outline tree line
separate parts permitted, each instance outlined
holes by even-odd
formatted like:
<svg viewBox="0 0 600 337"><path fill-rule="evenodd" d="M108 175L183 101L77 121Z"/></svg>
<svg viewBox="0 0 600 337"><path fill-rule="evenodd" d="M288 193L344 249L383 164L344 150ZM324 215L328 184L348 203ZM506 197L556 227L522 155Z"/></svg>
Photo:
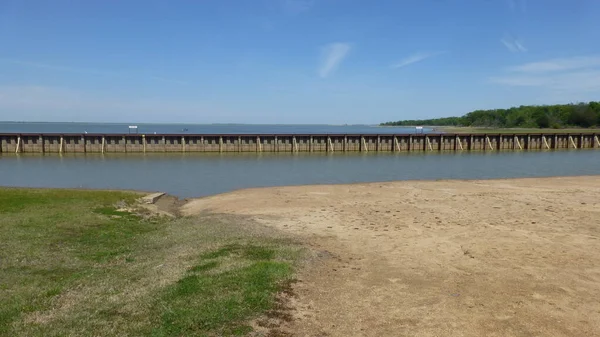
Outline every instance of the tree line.
<svg viewBox="0 0 600 337"><path fill-rule="evenodd" d="M557 128L576 127L587 128L596 126L600 126L600 102L592 102L586 103L569 104L557 105L527 106L514 107L507 109L481 110L472 111L461 117L451 117L431 119L415 120L404 120L393 122L380 123L384 126L452 126L475 127L510 128Z"/></svg>

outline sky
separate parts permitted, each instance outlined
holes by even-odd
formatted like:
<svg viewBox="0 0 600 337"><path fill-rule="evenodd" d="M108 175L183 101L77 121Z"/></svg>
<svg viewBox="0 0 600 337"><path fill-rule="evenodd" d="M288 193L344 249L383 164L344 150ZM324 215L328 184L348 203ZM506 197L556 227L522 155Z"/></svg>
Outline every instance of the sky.
<svg viewBox="0 0 600 337"><path fill-rule="evenodd" d="M0 120L8 121L229 123L306 124L372 124L386 121L462 115L473 110L600 100L600 0L178 0L0 0Z"/></svg>

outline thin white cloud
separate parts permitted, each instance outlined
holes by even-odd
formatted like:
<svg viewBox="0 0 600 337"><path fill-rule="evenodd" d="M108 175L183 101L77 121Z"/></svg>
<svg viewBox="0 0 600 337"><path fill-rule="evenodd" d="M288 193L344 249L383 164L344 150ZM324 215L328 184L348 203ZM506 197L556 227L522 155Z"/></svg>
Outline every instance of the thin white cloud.
<svg viewBox="0 0 600 337"><path fill-rule="evenodd" d="M13 115L2 116L2 119L16 119L24 121L79 121L102 122L159 121L197 122L200 115L205 123L218 122L221 118L233 120L235 115L221 106L210 102L200 101L186 101L176 100L123 98L107 96L96 92L89 92L67 88L47 86L16 86L0 86L0 111L12 111Z"/></svg>
<svg viewBox="0 0 600 337"><path fill-rule="evenodd" d="M104 76L126 78L149 79L164 82L180 84L189 84L188 82L175 79L166 78L164 77L151 75L147 76L143 75L136 75L113 71L88 68L82 68L59 65L55 65L21 60L14 59L0 58L0 62L3 62L21 66L65 72L69 72L99 76Z"/></svg>
<svg viewBox="0 0 600 337"><path fill-rule="evenodd" d="M520 7L522 12L525 13L527 12L527 0L521 0L520 2L521 6Z"/></svg>
<svg viewBox="0 0 600 337"><path fill-rule="evenodd" d="M12 59L8 59L2 58L0 61L17 65L36 68L52 70L61 71L82 73L86 73L100 75L108 75L113 76L120 74L116 72L107 71L103 71L94 69L84 68L78 68L66 66L58 65L53 65L41 63L20 60Z"/></svg>
<svg viewBox="0 0 600 337"><path fill-rule="evenodd" d="M514 53L523 52L527 52L528 50L520 40L511 37L505 36L500 41L510 52Z"/></svg>
<svg viewBox="0 0 600 337"><path fill-rule="evenodd" d="M282 0L282 7L285 13L292 14L299 14L307 11L311 9L314 5L315 0Z"/></svg>
<svg viewBox="0 0 600 337"><path fill-rule="evenodd" d="M330 44L323 48L318 73L321 78L325 78L335 72L339 66L343 61L351 49L350 44L338 42Z"/></svg>
<svg viewBox="0 0 600 337"><path fill-rule="evenodd" d="M422 52L418 52L407 57L392 65L391 68L399 68L407 66L414 63L420 62L427 59L444 53L445 52L427 52L429 53Z"/></svg>
<svg viewBox="0 0 600 337"><path fill-rule="evenodd" d="M528 51L527 49L519 40L515 40L514 43L518 51L522 52L526 52Z"/></svg>
<svg viewBox="0 0 600 337"><path fill-rule="evenodd" d="M490 78L491 82L501 84L512 86L549 88L557 90L573 92L579 92L584 91L588 92L593 91L597 92L600 91L600 70L592 71L579 71L575 72L541 75L523 75L501 76Z"/></svg>
<svg viewBox="0 0 600 337"><path fill-rule="evenodd" d="M164 82L178 84L186 85L190 83L189 82L175 79L167 78L160 76L148 76L148 78Z"/></svg>
<svg viewBox="0 0 600 337"><path fill-rule="evenodd" d="M504 38L500 40L503 45L510 51L514 53L515 52L517 52L517 49L515 45L507 40L507 39Z"/></svg>
<svg viewBox="0 0 600 337"><path fill-rule="evenodd" d="M600 67L600 56L586 56L582 57L577 57L556 59L540 62L534 62L508 68L510 71L532 73L539 73L561 71L571 70L594 67Z"/></svg>
<svg viewBox="0 0 600 337"><path fill-rule="evenodd" d="M564 58L538 62L527 63L520 65L510 67L506 69L508 73L490 78L490 82L511 86L544 88L563 93L590 92L600 92L600 56L581 56L577 57Z"/></svg>
<svg viewBox="0 0 600 337"><path fill-rule="evenodd" d="M517 6L516 0L507 0L507 3L511 11L512 11L516 10Z"/></svg>
<svg viewBox="0 0 600 337"><path fill-rule="evenodd" d="M512 12L519 10L524 13L527 11L527 1L525 0L507 0L507 4L509 8Z"/></svg>

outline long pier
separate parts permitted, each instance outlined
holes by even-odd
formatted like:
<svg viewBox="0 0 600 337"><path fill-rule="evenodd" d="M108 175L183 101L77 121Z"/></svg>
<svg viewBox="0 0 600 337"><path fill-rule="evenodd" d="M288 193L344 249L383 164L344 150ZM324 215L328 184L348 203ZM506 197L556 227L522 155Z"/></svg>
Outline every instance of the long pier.
<svg viewBox="0 0 600 337"><path fill-rule="evenodd" d="M291 152L420 152L465 151L508 151L600 148L600 135L591 133L502 134L484 133L460 134L273 134L108 134L0 134L0 153L142 153L165 152Z"/></svg>

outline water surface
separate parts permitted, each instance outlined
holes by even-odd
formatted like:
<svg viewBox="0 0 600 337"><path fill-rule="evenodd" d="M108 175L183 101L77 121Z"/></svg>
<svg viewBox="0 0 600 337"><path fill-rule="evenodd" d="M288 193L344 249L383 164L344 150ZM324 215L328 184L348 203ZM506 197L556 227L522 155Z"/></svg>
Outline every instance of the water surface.
<svg viewBox="0 0 600 337"><path fill-rule="evenodd" d="M104 189L129 189L151 191L162 191L182 197L200 197L245 188L289 185L350 183L424 179L475 179L590 175L600 175L600 150L578 150L571 151L478 153L431 153L427 154L407 153L395 153L273 154L268 153L232 154L200 154L184 153L162 154L87 154L71 155L7 154L0 156L0 186L87 188Z"/></svg>
<svg viewBox="0 0 600 337"><path fill-rule="evenodd" d="M399 134L416 133L416 128L400 127L382 127L371 125L270 125L248 124L139 124L133 123L129 124L119 123L66 123L0 122L0 133L86 133L121 134L130 133L129 126L133 125L138 126L137 132L143 134L150 134L154 133L163 134ZM425 128L422 132L431 132L430 128Z"/></svg>

